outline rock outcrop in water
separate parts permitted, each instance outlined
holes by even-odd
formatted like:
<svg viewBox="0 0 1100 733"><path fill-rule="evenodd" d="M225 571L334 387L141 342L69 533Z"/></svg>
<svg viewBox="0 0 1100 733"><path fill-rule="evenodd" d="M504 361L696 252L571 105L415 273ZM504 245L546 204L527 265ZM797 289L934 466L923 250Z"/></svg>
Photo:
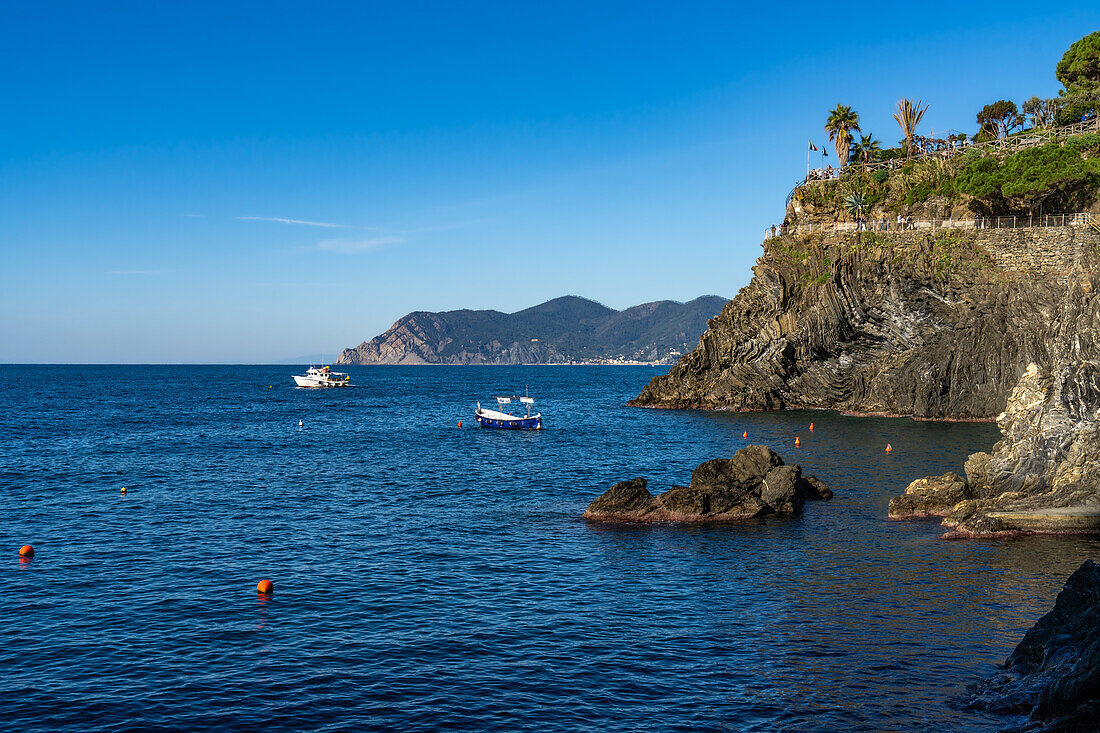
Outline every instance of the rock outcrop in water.
<svg viewBox="0 0 1100 733"><path fill-rule="evenodd" d="M1073 340L1078 358L1060 362L1052 374L1032 364L1025 371L997 422L1003 437L990 453L972 454L965 464L966 479L953 474L914 481L903 495L890 501L889 517L899 519L944 516L943 524L951 529L947 537L1000 536L1025 533L1100 533L1100 362L1079 359L1079 352L1096 348L1091 342L1086 347L1084 338L1094 338L1084 322L1084 328Z"/></svg>
<svg viewBox="0 0 1100 733"><path fill-rule="evenodd" d="M647 490L647 479L638 478L616 484L590 504L584 513L586 519L602 521L665 522L709 522L745 519L773 514L801 514L806 501L832 499L833 492L816 477L803 477L800 465L786 465L775 452L764 446L749 446L740 450L730 459L714 459L701 464L693 471L689 487L677 486L655 497Z"/></svg>
<svg viewBox="0 0 1100 733"><path fill-rule="evenodd" d="M955 473L949 472L941 476L923 478L912 482L903 495L892 499L889 505L889 515L891 519L921 519L935 517L946 517L957 504L973 497L966 480Z"/></svg>
<svg viewBox="0 0 1100 733"><path fill-rule="evenodd" d="M1003 410L1006 399L1028 363L1052 364L1052 332L1076 327L1066 301L1073 300L1074 276L1095 270L1100 236L1082 226L1057 229L862 233L774 237L766 242L750 283L712 319L696 350L684 356L667 375L655 377L631 404L654 407L759 410L805 407L939 419L989 419Z"/></svg>
<svg viewBox="0 0 1100 733"><path fill-rule="evenodd" d="M1005 672L974 687L973 707L1007 713L1029 713L1029 722L1019 731L1095 731L1100 729L1100 566L1089 560L1071 575L1056 600L1054 607L1033 626L1005 662Z"/></svg>

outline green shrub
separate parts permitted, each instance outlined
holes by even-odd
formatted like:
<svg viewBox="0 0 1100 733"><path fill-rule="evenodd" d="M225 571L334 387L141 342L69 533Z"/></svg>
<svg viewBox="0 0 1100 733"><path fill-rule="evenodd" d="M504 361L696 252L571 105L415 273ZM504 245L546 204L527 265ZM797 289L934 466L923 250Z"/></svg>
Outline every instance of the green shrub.
<svg viewBox="0 0 1100 733"><path fill-rule="evenodd" d="M924 202L936 191L931 184L927 182L920 182L913 186L906 195L905 202L908 205L918 202Z"/></svg>
<svg viewBox="0 0 1100 733"><path fill-rule="evenodd" d="M1100 151L1100 134L1094 133L1086 133L1067 140L1065 146L1079 154L1083 154L1094 153Z"/></svg>
<svg viewBox="0 0 1100 733"><path fill-rule="evenodd" d="M1063 146L1053 143L1041 147L1021 151L1009 157L1003 165L1001 191L1004 196L1016 196L1043 191L1062 183L1085 180L1094 177L1100 178L1100 161L1082 159L1080 153L1069 146Z"/></svg>
<svg viewBox="0 0 1100 733"><path fill-rule="evenodd" d="M871 178L876 182L880 184L885 183L889 176L889 171L884 169L873 171Z"/></svg>
<svg viewBox="0 0 1100 733"><path fill-rule="evenodd" d="M1100 182L1100 160L1081 158L1081 150L1090 149L1094 141L1077 138L1064 145L1054 142L1039 147L1022 150L1008 156L1001 163L991 157L978 159L967 164L958 178L957 189L975 196L984 197L997 192L1007 197L1037 193L1065 183L1096 180Z"/></svg>

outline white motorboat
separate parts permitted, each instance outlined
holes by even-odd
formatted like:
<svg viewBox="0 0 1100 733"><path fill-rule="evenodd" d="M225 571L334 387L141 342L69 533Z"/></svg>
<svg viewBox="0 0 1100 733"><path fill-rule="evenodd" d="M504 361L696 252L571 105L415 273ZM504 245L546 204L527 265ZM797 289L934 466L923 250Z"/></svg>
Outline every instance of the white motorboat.
<svg viewBox="0 0 1100 733"><path fill-rule="evenodd" d="M331 371L329 366L318 367L310 366L305 375L294 375L293 378L298 387L309 388L351 387L349 374Z"/></svg>

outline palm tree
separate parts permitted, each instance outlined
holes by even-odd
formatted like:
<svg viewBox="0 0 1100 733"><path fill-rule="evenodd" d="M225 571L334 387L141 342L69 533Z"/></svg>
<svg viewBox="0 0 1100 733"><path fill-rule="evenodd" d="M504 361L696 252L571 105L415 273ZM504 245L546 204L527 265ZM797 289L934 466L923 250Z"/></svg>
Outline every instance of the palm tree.
<svg viewBox="0 0 1100 733"><path fill-rule="evenodd" d="M882 151L881 142L873 138L872 134L861 135L861 139L857 142L853 142L851 146L851 154L854 159L865 164L877 160Z"/></svg>
<svg viewBox="0 0 1100 733"><path fill-rule="evenodd" d="M853 131L860 132L859 116L848 106L838 104L836 108L829 113L824 129L828 134L829 141L834 143L839 165L842 169L847 163Z"/></svg>
<svg viewBox="0 0 1100 733"><path fill-rule="evenodd" d="M914 133L929 105L921 106L921 100L914 100L902 98L897 104L897 111L893 116L903 131L906 146L907 158L911 155Z"/></svg>

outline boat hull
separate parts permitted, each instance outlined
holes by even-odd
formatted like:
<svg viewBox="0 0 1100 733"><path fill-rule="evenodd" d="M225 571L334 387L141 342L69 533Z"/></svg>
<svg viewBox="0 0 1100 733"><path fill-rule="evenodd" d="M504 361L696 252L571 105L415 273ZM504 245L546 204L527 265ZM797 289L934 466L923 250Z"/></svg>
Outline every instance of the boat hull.
<svg viewBox="0 0 1100 733"><path fill-rule="evenodd" d="M511 430L541 430L542 426L542 421L541 414L529 417L516 417L510 416L497 418L485 416L480 414L475 414L475 419L481 427L485 428Z"/></svg>
<svg viewBox="0 0 1100 733"><path fill-rule="evenodd" d="M321 380L298 376L293 376L294 381L298 387L307 388L328 388L347 387L351 385L346 382L331 380Z"/></svg>

